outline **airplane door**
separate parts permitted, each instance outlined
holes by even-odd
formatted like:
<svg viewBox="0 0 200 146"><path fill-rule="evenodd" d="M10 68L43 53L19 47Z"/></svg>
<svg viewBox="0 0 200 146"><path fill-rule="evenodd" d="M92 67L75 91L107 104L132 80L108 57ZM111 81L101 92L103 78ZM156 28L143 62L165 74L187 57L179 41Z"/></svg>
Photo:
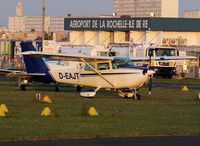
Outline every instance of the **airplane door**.
<svg viewBox="0 0 200 146"><path fill-rule="evenodd" d="M88 86L92 86L96 87L97 85L97 77L98 79L97 75L98 76L96 72L92 70L89 66L85 65L80 71L80 77L78 81L79 85ZM94 68L95 68L95 64L89 64Z"/></svg>

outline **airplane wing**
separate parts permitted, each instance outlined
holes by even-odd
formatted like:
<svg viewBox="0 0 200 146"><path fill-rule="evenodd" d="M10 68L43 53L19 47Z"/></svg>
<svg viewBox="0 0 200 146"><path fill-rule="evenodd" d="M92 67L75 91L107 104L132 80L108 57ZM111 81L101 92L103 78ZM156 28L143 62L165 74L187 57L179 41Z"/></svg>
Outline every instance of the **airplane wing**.
<svg viewBox="0 0 200 146"><path fill-rule="evenodd" d="M46 58L58 60L71 61L81 61L81 57L82 58L86 61L97 61L110 60L114 60L114 57L99 56L83 55L66 54L62 53L48 53L43 52L27 51L29 52L20 53L23 55L32 55L30 56L37 57ZM155 60L187 60L198 59L194 56L158 56L154 57L154 56L150 59ZM150 57L131 57L129 58L133 61L142 61L149 60L150 58Z"/></svg>
<svg viewBox="0 0 200 146"><path fill-rule="evenodd" d="M45 76L45 73L38 73L40 74L36 73L38 74L34 73L28 73L20 71L10 70L0 69L0 75L3 75L8 77L17 78L30 78L36 76Z"/></svg>
<svg viewBox="0 0 200 146"><path fill-rule="evenodd" d="M81 59L84 59L86 61L97 61L110 60L114 60L114 57L110 57L98 56L82 55L67 54L61 53L51 53L43 52L27 51L29 52L24 52L20 54L23 55L30 55L34 57L37 57L46 58L58 60L69 61L81 61Z"/></svg>
<svg viewBox="0 0 200 146"><path fill-rule="evenodd" d="M154 60L188 60L197 59L197 57L193 56L158 56L154 57L155 56L151 57L151 59ZM146 61L150 60L150 58L150 57L131 57L129 58L133 61Z"/></svg>

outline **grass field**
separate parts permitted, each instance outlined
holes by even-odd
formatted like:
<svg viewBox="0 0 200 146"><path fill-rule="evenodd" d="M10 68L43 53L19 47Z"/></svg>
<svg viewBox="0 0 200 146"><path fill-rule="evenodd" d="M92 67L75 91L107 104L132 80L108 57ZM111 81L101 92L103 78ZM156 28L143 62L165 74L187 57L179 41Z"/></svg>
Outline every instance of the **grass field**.
<svg viewBox="0 0 200 146"><path fill-rule="evenodd" d="M80 97L78 93L75 92L73 87L65 86L61 86L61 92L54 92L54 87L41 85L39 87L35 86L31 86L27 88L27 91L20 91L19 88L15 82L0 82L0 104L6 104L9 110L6 117L0 117L0 140L11 139L48 138L84 137L125 136L152 135L200 135L200 102L198 99L199 90L191 90L187 92L182 92L181 90L153 88L153 94L149 96L146 88L142 88L140 92L142 96L142 100L138 101L123 99L119 98L116 92L110 91L100 90L97 94L96 98L90 99ZM39 102L35 98L35 93L40 92L43 96L47 94L52 99L53 103L51 104ZM99 114L99 117L91 117L87 115L88 108L92 106L95 107ZM43 109L48 106L52 110L53 115L49 117L41 117L40 115Z"/></svg>
<svg viewBox="0 0 200 146"><path fill-rule="evenodd" d="M190 85L196 85L200 86L200 79L198 78L190 78L176 79L166 79L161 78L157 79L153 79L153 83L158 83L163 84L161 83L166 84L175 84Z"/></svg>

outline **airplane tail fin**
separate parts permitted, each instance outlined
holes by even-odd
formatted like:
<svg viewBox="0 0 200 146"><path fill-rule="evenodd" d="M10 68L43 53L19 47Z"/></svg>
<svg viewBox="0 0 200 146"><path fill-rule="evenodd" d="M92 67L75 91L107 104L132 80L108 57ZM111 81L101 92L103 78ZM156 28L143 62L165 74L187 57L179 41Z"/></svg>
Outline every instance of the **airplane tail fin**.
<svg viewBox="0 0 200 146"><path fill-rule="evenodd" d="M49 70L47 66L42 58L33 57L28 55L25 55L23 56L25 65L27 72L28 73L47 73ZM20 46L21 45L22 52L31 51L36 51L36 50L32 44L32 42L21 42Z"/></svg>

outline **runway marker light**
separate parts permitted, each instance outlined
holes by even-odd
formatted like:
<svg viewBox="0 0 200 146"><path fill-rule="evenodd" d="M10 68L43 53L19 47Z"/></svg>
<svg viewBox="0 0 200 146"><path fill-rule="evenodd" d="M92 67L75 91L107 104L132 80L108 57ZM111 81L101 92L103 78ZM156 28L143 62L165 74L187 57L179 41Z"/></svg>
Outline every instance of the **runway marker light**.
<svg viewBox="0 0 200 146"><path fill-rule="evenodd" d="M44 117L49 116L51 115L51 111L49 107L45 107L41 114L41 116L46 116Z"/></svg>
<svg viewBox="0 0 200 146"><path fill-rule="evenodd" d="M95 108L94 107L90 107L89 111L88 112L89 115L92 116L99 116L99 115Z"/></svg>
<svg viewBox="0 0 200 146"><path fill-rule="evenodd" d="M41 94L40 93L36 93L36 100L39 100L37 101L41 100Z"/></svg>
<svg viewBox="0 0 200 146"><path fill-rule="evenodd" d="M43 102L52 103L52 101L49 97L48 95L45 95L43 99L42 100Z"/></svg>
<svg viewBox="0 0 200 146"><path fill-rule="evenodd" d="M5 117L6 115L4 111L0 108L0 117Z"/></svg>
<svg viewBox="0 0 200 146"><path fill-rule="evenodd" d="M8 112L8 109L6 105L5 104L1 104L0 108L6 113Z"/></svg>
<svg viewBox="0 0 200 146"><path fill-rule="evenodd" d="M186 87L188 86L184 86L182 89L182 91L188 91L190 90Z"/></svg>

